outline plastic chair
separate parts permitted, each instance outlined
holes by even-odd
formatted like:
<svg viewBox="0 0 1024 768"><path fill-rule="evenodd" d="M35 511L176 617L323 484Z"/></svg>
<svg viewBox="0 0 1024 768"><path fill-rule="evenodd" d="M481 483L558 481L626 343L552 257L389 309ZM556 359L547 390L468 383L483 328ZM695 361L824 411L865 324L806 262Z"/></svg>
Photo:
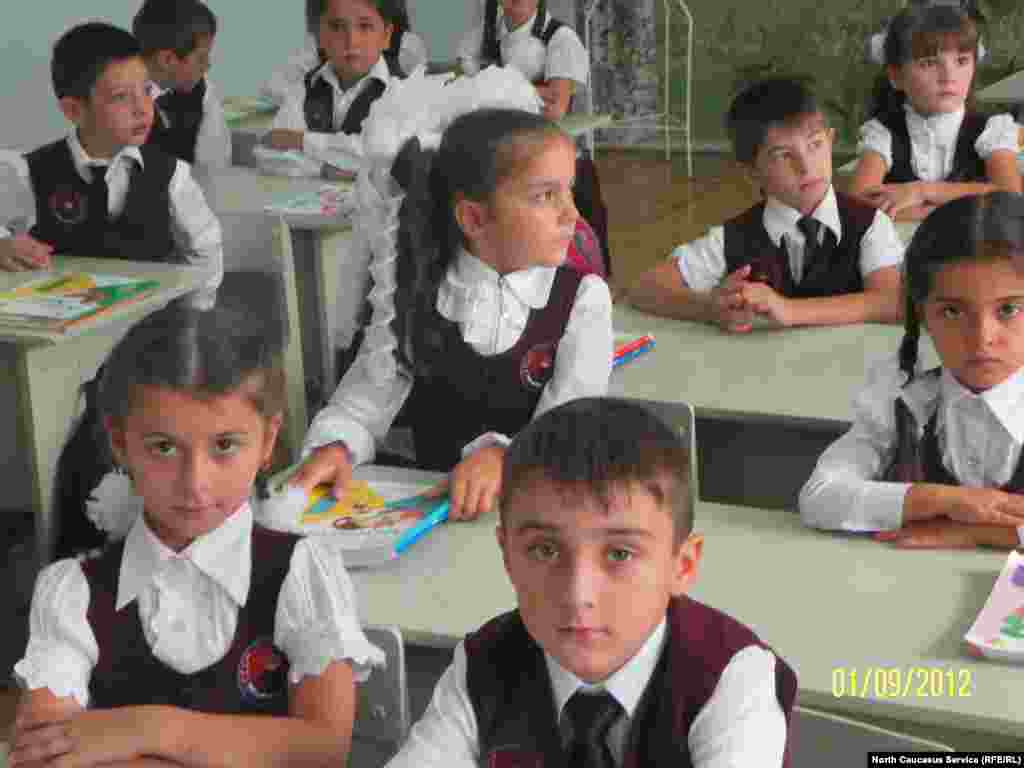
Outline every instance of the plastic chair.
<svg viewBox="0 0 1024 768"><path fill-rule="evenodd" d="M408 690L404 645L400 631L394 626L365 626L363 631L369 641L385 652L387 663L386 668L375 668L367 680L357 686L357 707L353 735L353 749L349 764L355 768L368 768L372 765L381 765L395 755L407 738L410 725Z"/></svg>
<svg viewBox="0 0 1024 768"><path fill-rule="evenodd" d="M222 231L225 275L218 293L218 304L237 306L255 323L263 324L265 333L275 335L281 345L286 375L287 403L285 418L288 461L293 462L299 458L303 438L308 425L306 408L305 385L296 282L290 231L283 219L269 216L261 212L218 213Z"/></svg>
<svg viewBox="0 0 1024 768"><path fill-rule="evenodd" d="M791 718L792 737L790 743L791 768L819 768L824 765L833 768L864 768L867 752L876 751L931 752L950 752L955 751L947 745L892 731L847 718L799 706L794 706Z"/></svg>

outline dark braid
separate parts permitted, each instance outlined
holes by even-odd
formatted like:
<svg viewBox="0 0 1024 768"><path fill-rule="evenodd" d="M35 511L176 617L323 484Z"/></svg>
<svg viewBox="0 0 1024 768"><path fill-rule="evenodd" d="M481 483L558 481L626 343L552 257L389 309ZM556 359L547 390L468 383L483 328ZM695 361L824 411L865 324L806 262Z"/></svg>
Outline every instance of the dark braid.
<svg viewBox="0 0 1024 768"><path fill-rule="evenodd" d="M905 385L909 384L913 378L917 364L920 333L920 320L917 310L916 302L909 292L905 290L905 333L899 348L899 362L900 368L907 376Z"/></svg>
<svg viewBox="0 0 1024 768"><path fill-rule="evenodd" d="M483 37L481 51L481 58L483 62L498 62L501 57L497 33L497 22L498 0L487 0L484 23Z"/></svg>
<svg viewBox="0 0 1024 768"><path fill-rule="evenodd" d="M532 36L539 39L542 38L544 30L544 21L546 14L546 0L539 0L538 6L534 23L531 32Z"/></svg>

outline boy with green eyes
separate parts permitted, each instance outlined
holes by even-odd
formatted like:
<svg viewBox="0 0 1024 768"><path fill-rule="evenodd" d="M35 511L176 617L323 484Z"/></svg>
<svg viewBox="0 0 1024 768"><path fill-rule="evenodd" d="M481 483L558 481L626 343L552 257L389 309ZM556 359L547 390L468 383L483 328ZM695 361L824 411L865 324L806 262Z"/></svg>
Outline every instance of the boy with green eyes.
<svg viewBox="0 0 1024 768"><path fill-rule="evenodd" d="M580 398L546 412L520 432L506 451L497 535L507 571L518 598L518 609L490 621L459 644L425 714L390 767L530 766L719 765L778 766L784 764L796 679L790 667L737 620L684 596L696 577L703 539L692 528L688 449L675 432L639 405L614 398Z"/></svg>
<svg viewBox="0 0 1024 768"><path fill-rule="evenodd" d="M776 326L821 325L901 321L900 276L903 246L889 216L834 190L832 183L832 144L835 136L812 93L796 79L771 79L754 83L735 98L725 121L737 159L766 198L696 241L676 247L668 260L641 275L629 292L629 303L654 314L713 323L730 332L749 332L759 319Z"/></svg>

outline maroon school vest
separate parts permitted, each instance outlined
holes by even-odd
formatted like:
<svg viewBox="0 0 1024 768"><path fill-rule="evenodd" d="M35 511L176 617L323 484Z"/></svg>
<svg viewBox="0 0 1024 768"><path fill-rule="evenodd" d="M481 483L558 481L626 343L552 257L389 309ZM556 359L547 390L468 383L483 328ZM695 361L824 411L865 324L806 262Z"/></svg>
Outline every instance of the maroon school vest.
<svg viewBox="0 0 1024 768"><path fill-rule="evenodd" d="M832 232L826 229L824 243L831 243L831 248L819 247L812 262L805 264L802 280L797 284L793 281L784 240L776 247L763 224L764 201L724 223L724 253L728 274L750 263L752 278L767 283L783 296L798 298L833 296L863 291L863 280L860 270L861 240L873 222L876 212L874 208L837 192L836 196L843 241L836 243Z"/></svg>
<svg viewBox="0 0 1024 768"><path fill-rule="evenodd" d="M978 154L974 145L987 125L988 116L974 112L966 112L961 125L954 151L953 168L944 181L959 182L986 181L987 175L984 161ZM906 112L902 108L897 111L893 111L877 115L876 119L889 131L891 138L892 165L882 181L885 183L904 183L920 180L914 172L911 161L911 141L906 122Z"/></svg>
<svg viewBox="0 0 1024 768"><path fill-rule="evenodd" d="M110 219L105 208L97 210L100 204L92 201L90 186L77 172L67 141L62 139L25 154L36 203L36 223L31 231L32 236L52 245L58 253L72 252L79 255L162 262L170 261L174 250L170 216L169 186L177 160L152 146L140 147L144 168L133 165L123 210L116 219Z"/></svg>
<svg viewBox="0 0 1024 768"><path fill-rule="evenodd" d="M207 86L203 77L188 94L170 89L156 99L154 121L146 143L158 147L166 153L191 164L195 163L198 136L204 115L204 103Z"/></svg>
<svg viewBox="0 0 1024 768"><path fill-rule="evenodd" d="M556 720L554 698L542 650L529 635L517 611L495 618L465 639L468 693L475 712L478 729L480 764L488 768L559 768L567 763ZM736 652L751 645L767 648L750 629L719 611L684 596L670 601L667 616L668 632L666 645L635 713L629 733L623 768L671 767L686 768L691 765L687 736L694 720L712 694L723 670ZM788 724L797 686L796 676L786 662L776 655L776 694ZM789 733L784 764L788 765Z"/></svg>
<svg viewBox="0 0 1024 768"><path fill-rule="evenodd" d="M306 93L303 106L304 116L309 131L321 133L332 133L357 134L361 132L362 126L374 101L380 98L386 90L386 83L375 77L363 87L350 106L339 130L334 129L334 88L322 77L316 76L324 65L320 64L306 74L304 81ZM392 60L385 56L385 61L392 76L398 76L392 67Z"/></svg>
<svg viewBox="0 0 1024 768"><path fill-rule="evenodd" d="M465 445L485 432L492 431L513 435L530 422L543 389L553 374L556 350L565 330L582 276L577 270L563 266L558 268L546 306L531 311L521 337L508 351L494 356L482 356L463 340L460 326L436 314L434 319L441 332L441 347L431 375L417 378L413 388L407 410L413 431L418 466L439 471L448 471L461 460L461 451Z"/></svg>
<svg viewBox="0 0 1024 768"><path fill-rule="evenodd" d="M111 545L96 558L83 560L82 568L91 589L87 617L100 651L89 685L91 704L98 708L152 704L163 704L204 712L230 714L288 714L287 678L288 660L273 644L274 622L280 589L288 572L293 551L299 537L254 525L252 531L252 573L247 603L239 609L237 627L232 645L221 660L193 674L181 674L154 657L144 636L136 599L117 612L115 608L124 541Z"/></svg>

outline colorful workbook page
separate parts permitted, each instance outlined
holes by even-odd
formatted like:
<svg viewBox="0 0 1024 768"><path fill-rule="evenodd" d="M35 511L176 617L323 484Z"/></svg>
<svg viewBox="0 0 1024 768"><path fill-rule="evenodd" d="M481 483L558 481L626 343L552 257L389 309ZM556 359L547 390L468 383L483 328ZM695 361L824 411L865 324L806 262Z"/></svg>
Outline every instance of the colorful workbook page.
<svg viewBox="0 0 1024 768"><path fill-rule="evenodd" d="M317 189L297 194L288 195L273 201L265 207L266 211L284 216L301 217L328 218L348 222L355 208L354 198L351 188L344 184L326 184Z"/></svg>
<svg viewBox="0 0 1024 768"><path fill-rule="evenodd" d="M157 281L102 274L68 272L37 279L0 294L0 323L9 326L63 332L77 324L120 306L136 301L150 294L160 286Z"/></svg>
<svg viewBox="0 0 1024 768"><path fill-rule="evenodd" d="M223 99L222 105L226 123L236 123L256 115L271 114L277 111L278 107L272 101L258 97L228 97Z"/></svg>
<svg viewBox="0 0 1024 768"><path fill-rule="evenodd" d="M1008 557L983 608L965 637L969 650L973 654L989 658L1020 663L1024 661L1024 556L1014 550Z"/></svg>

